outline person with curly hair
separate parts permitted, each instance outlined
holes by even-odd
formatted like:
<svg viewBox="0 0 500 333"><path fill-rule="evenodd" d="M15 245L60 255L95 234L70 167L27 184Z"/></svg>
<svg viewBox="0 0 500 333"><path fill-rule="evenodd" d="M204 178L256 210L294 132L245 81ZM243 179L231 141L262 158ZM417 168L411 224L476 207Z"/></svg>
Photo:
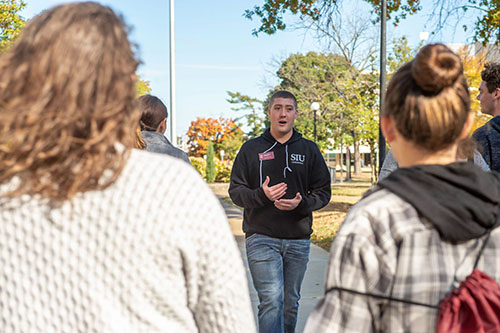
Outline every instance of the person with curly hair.
<svg viewBox="0 0 500 333"><path fill-rule="evenodd" d="M482 170L471 162L457 162L457 152L460 141L467 137L473 123L473 114L470 110L470 96L460 57L443 44L430 44L423 47L414 59L402 66L393 76L388 84L384 108L381 113L381 128L399 167L367 193L348 213L331 246L324 297L308 319L304 332L435 332L438 324L439 303L476 268L500 282L500 210L500 174Z"/></svg>
<svg viewBox="0 0 500 333"><path fill-rule="evenodd" d="M125 23L109 8L90 1L62 5L46 10L29 21L14 45L0 57L0 331L8 332L254 332L255 326L242 259L219 202L193 168L186 168L185 163L169 156L133 149L140 113L135 102L135 73L138 63L131 48Z"/></svg>
<svg viewBox="0 0 500 333"><path fill-rule="evenodd" d="M472 135L473 139L477 142L479 150L487 164L495 171L500 172L500 63L487 63L481 74L482 81L479 88L479 93L477 97L481 105L481 112L486 114L494 117L484 125L476 130Z"/></svg>

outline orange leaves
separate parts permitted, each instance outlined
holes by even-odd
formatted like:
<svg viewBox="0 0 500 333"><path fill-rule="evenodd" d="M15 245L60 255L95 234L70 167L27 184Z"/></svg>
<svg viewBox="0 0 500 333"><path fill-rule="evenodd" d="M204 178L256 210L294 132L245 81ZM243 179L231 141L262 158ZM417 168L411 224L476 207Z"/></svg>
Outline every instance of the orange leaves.
<svg viewBox="0 0 500 333"><path fill-rule="evenodd" d="M224 140L233 138L237 135L241 135L242 131L232 119L228 118L223 118L221 117L217 119L211 118L204 118L198 117L196 121L192 121L187 133L189 149L189 155L194 156L201 157L206 154L208 142L210 141L214 144L214 148L217 154L219 153L220 145Z"/></svg>

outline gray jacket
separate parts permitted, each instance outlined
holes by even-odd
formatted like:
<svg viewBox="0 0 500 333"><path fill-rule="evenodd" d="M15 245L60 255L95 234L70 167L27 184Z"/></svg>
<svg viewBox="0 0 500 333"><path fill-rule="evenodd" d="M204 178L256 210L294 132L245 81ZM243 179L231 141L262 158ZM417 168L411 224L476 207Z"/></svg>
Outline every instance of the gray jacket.
<svg viewBox="0 0 500 333"><path fill-rule="evenodd" d="M158 132L150 131L141 131L141 135L146 143L146 150L152 152L158 153L165 154L181 159L190 164L188 156L185 152L173 146L167 138L162 134Z"/></svg>
<svg viewBox="0 0 500 333"><path fill-rule="evenodd" d="M382 166L380 170L379 181L380 181L389 176L392 172L398 168L398 164L393 155L391 150L389 150L385 158ZM474 164L481 168L482 170L487 171L491 171L490 168L481 155L477 149L476 149L473 156Z"/></svg>

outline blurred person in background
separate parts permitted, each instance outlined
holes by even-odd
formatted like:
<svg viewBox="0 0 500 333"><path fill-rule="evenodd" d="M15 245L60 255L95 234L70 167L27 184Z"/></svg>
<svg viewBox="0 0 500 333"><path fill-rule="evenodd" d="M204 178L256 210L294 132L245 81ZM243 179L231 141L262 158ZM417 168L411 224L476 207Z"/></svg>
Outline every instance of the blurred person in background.
<svg viewBox="0 0 500 333"><path fill-rule="evenodd" d="M30 20L13 46L0 56L0 230L0 284L1 332L253 332L255 327L242 260L220 204L193 168L186 168L185 163L170 157L133 149L140 112L136 107L134 74L138 63L131 49L124 23L111 9L92 2L61 5L47 10Z"/></svg>

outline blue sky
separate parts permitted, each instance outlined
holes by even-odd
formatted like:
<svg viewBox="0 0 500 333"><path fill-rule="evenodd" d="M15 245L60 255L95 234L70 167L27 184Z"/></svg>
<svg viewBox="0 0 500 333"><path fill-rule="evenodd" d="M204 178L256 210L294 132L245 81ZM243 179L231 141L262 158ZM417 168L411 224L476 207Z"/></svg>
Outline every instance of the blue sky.
<svg viewBox="0 0 500 333"><path fill-rule="evenodd" d="M261 35L254 37L251 33L252 29L258 26L258 21L251 21L243 17L244 10L262 4L263 0L175 0L175 13L177 98L177 135L185 134L191 122L198 117L236 117L241 115L231 110L231 105L226 102L227 95L226 91L238 91L251 96L263 99L271 86L275 85L277 81L273 74L277 69L272 63L274 59L283 59L292 53L314 51L320 52L325 49L312 37L299 30L280 32L273 36ZM139 46L138 56L143 62L138 71L142 79L150 81L153 94L161 98L169 107L169 0L106 0L100 2L107 5L124 16L126 23L133 28L130 39ZM399 27L394 28L388 23L388 40L403 35L408 36L411 44L416 45L419 41L419 31L426 31L426 12L403 22ZM21 14L26 18L30 18L42 10L67 1L61 0L26 0L27 6ZM459 32L454 34L452 29L447 29L440 35L431 37L431 41L439 41L461 43L465 42L465 35ZM429 8L430 0L424 0L423 5L424 9ZM362 4L355 10L365 10L366 6ZM350 6L357 1L343 1Z"/></svg>

